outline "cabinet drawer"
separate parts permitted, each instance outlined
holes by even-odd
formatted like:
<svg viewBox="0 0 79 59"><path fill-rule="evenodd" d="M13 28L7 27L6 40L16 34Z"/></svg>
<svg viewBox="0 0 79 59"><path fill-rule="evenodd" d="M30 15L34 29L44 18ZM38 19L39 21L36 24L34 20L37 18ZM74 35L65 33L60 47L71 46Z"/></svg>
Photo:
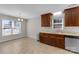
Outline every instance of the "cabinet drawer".
<svg viewBox="0 0 79 59"><path fill-rule="evenodd" d="M40 42L45 43L47 44L48 40L47 41L47 37L40 37Z"/></svg>
<svg viewBox="0 0 79 59"><path fill-rule="evenodd" d="M50 35L45 33L40 33L39 36L48 37Z"/></svg>
<svg viewBox="0 0 79 59"><path fill-rule="evenodd" d="M49 37L53 38L51 37L55 38L59 38L63 39L64 37L64 35L53 34L49 34Z"/></svg>

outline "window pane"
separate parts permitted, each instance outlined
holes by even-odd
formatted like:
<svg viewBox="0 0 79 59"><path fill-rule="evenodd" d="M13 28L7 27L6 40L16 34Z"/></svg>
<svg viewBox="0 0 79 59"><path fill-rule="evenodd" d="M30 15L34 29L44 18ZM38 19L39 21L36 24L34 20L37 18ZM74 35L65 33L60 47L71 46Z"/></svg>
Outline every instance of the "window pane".
<svg viewBox="0 0 79 59"><path fill-rule="evenodd" d="M11 35L11 21L9 20L2 20L2 36Z"/></svg>
<svg viewBox="0 0 79 59"><path fill-rule="evenodd" d="M7 29L11 29L11 21L9 20L2 20L2 28Z"/></svg>
<svg viewBox="0 0 79 59"><path fill-rule="evenodd" d="M21 33L21 22L15 21L13 22L12 22L13 34L17 34Z"/></svg>
<svg viewBox="0 0 79 59"><path fill-rule="evenodd" d="M3 37L4 36L11 35L11 29L3 29L2 32Z"/></svg>

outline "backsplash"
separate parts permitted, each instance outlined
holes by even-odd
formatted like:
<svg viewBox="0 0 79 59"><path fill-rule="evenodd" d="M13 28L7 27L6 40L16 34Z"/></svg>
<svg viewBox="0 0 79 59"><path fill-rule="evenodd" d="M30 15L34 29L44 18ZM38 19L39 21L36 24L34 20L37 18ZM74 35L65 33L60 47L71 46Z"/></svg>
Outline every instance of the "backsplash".
<svg viewBox="0 0 79 59"><path fill-rule="evenodd" d="M52 27L41 27L41 31L44 32L42 31L49 32L61 32L74 33L79 33L79 27L64 27L63 30L59 29L56 30Z"/></svg>
<svg viewBox="0 0 79 59"><path fill-rule="evenodd" d="M41 31L52 31L52 27L41 27Z"/></svg>
<svg viewBox="0 0 79 59"><path fill-rule="evenodd" d="M55 29L52 27L41 27L41 32L61 32L63 30L61 29Z"/></svg>
<svg viewBox="0 0 79 59"><path fill-rule="evenodd" d="M64 29L65 33L66 31L69 32L75 33L79 33L79 27L65 27Z"/></svg>

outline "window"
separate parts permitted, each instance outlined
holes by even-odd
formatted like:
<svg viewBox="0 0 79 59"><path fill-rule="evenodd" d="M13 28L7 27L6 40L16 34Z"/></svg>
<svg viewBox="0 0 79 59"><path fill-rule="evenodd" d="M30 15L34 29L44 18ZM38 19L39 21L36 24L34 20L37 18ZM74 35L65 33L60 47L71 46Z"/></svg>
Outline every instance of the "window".
<svg viewBox="0 0 79 59"><path fill-rule="evenodd" d="M18 34L21 33L21 22L12 20L2 20L2 36L6 36L14 34Z"/></svg>
<svg viewBox="0 0 79 59"><path fill-rule="evenodd" d="M53 18L53 23L54 27L53 25L54 29L63 29L63 13L61 12L57 12L55 13L54 14L54 18L53 16L54 20Z"/></svg>

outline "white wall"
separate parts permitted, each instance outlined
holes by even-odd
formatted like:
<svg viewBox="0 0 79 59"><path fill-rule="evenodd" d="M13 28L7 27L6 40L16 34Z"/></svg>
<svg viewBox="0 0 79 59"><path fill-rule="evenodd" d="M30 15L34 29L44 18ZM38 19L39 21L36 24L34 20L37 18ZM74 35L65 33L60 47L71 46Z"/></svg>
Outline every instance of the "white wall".
<svg viewBox="0 0 79 59"><path fill-rule="evenodd" d="M1 20L4 19L5 19L5 17L7 18L11 18L9 16L5 16L4 17L0 17L0 42L11 40L23 37L27 36L26 35L26 25L27 21L23 20L25 21L23 21L21 26L22 26L21 30L23 31L19 34L7 36L3 37L5 36L2 36L1 24ZM0 14L0 16L1 16L1 15ZM16 20L17 20L17 19L16 18Z"/></svg>
<svg viewBox="0 0 79 59"><path fill-rule="evenodd" d="M27 36L38 40L38 35L40 31L41 25L40 21L41 23L40 19L40 15L39 17L36 17L28 20L27 23Z"/></svg>

